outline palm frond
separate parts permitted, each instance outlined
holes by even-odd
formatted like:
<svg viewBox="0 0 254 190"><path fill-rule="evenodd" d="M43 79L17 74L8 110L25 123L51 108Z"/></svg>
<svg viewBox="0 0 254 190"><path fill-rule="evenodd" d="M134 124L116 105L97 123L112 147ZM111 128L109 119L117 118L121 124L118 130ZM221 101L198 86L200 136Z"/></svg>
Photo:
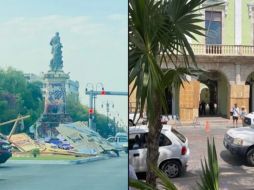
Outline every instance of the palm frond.
<svg viewBox="0 0 254 190"><path fill-rule="evenodd" d="M202 173L200 177L201 178L201 182L197 182L198 186L200 190L208 190L206 189L213 190L219 190L219 169L216 150L214 139L213 137L213 142L212 144L210 143L208 137L207 140L207 144L208 156L208 160L207 162L205 158L204 160L204 164L201 160Z"/></svg>
<svg viewBox="0 0 254 190"><path fill-rule="evenodd" d="M158 178L160 179L159 184L166 190L177 190L176 186L172 183L169 177L157 167L153 165L152 168L152 169L155 173Z"/></svg>
<svg viewBox="0 0 254 190"><path fill-rule="evenodd" d="M138 180L133 179L129 179L129 186L133 187L140 190L157 190L152 187L152 186L145 182Z"/></svg>
<svg viewBox="0 0 254 190"><path fill-rule="evenodd" d="M155 173L156 175L159 179L158 185L160 185L165 190L177 190L176 186L171 182L170 178L168 178L168 176L157 167L153 165L152 164L151 168ZM137 189L144 190L157 190L157 188L155 188L147 183L139 180L129 179L129 186L134 187Z"/></svg>

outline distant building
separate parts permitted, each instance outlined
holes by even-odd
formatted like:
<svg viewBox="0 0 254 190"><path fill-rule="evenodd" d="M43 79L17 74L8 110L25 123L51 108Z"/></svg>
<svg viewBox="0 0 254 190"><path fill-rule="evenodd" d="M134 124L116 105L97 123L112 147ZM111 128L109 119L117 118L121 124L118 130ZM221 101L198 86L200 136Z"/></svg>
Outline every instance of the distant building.
<svg viewBox="0 0 254 190"><path fill-rule="evenodd" d="M31 73L25 73L24 76L26 80L30 83L35 82L39 82L41 83L40 87L42 91L44 97L44 90L43 92L44 86L44 84L42 74L38 75Z"/></svg>
<svg viewBox="0 0 254 190"><path fill-rule="evenodd" d="M73 95L78 102L79 98L79 83L80 82L69 79L67 80L66 81L65 87L66 89L66 95ZM42 94L43 92L43 97L45 97L45 85L43 77L43 73L42 73L39 75L38 75L31 73L25 73L24 76L28 82L40 82L44 85L41 86Z"/></svg>
<svg viewBox="0 0 254 190"><path fill-rule="evenodd" d="M69 79L66 81L65 89L66 87L66 93L67 97L69 95L73 95L78 102L79 98L79 83L78 81L74 81Z"/></svg>
<svg viewBox="0 0 254 190"><path fill-rule="evenodd" d="M24 76L28 82L37 82L38 81L43 83L43 79L42 75L36 75L32 73L25 73Z"/></svg>

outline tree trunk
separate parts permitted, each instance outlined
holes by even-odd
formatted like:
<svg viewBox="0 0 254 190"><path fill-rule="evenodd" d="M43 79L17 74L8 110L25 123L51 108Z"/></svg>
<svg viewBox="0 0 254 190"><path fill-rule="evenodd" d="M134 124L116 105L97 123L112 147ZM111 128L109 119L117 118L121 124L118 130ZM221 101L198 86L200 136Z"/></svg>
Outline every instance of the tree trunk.
<svg viewBox="0 0 254 190"><path fill-rule="evenodd" d="M155 110L154 116L155 116L153 121L149 120L149 123L148 128L149 128L147 144L147 159L146 157L147 166L146 181L153 186L156 187L156 176L154 172L152 171L151 166L152 165L158 166L157 165L159 154L159 138L162 127L160 118L161 116L161 104L156 95L155 93L153 96L153 100L152 100L154 107L154 112Z"/></svg>

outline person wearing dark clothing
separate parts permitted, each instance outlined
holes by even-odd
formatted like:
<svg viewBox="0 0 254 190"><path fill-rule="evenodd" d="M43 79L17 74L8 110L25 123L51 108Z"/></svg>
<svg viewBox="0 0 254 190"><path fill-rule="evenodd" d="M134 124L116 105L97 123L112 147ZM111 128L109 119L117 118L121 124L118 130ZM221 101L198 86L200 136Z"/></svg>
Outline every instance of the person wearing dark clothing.
<svg viewBox="0 0 254 190"><path fill-rule="evenodd" d="M211 115L214 115L215 114L214 107L214 103L212 102L209 103L209 107L210 111L209 109Z"/></svg>
<svg viewBox="0 0 254 190"><path fill-rule="evenodd" d="M201 115L206 115L206 104L202 99L201 106Z"/></svg>

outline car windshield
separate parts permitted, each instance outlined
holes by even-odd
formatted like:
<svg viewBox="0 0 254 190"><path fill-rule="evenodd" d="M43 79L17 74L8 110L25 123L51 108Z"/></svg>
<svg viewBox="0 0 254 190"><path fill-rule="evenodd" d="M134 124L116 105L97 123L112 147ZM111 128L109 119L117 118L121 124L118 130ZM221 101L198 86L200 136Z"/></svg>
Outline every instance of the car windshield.
<svg viewBox="0 0 254 190"><path fill-rule="evenodd" d="M172 133L174 133L184 144L186 141L186 139L184 135L183 135L179 132L173 128L171 129Z"/></svg>
<svg viewBox="0 0 254 190"><path fill-rule="evenodd" d="M119 142L128 142L128 139L125 137L121 137L120 139L119 137Z"/></svg>

